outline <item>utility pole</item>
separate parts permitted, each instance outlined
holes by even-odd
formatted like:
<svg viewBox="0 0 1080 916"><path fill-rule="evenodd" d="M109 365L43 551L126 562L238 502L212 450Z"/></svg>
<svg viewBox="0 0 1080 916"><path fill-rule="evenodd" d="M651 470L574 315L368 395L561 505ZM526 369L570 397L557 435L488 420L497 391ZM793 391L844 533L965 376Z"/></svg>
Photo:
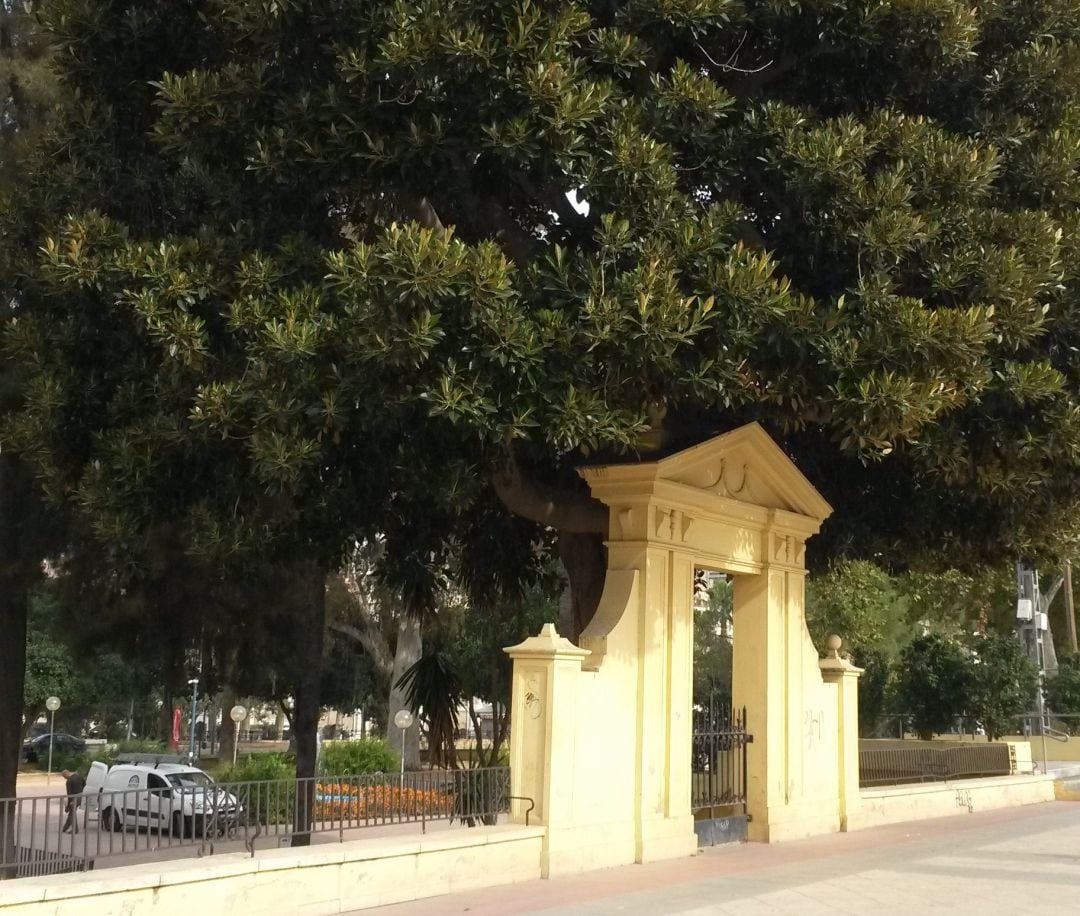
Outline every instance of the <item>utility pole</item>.
<svg viewBox="0 0 1080 916"><path fill-rule="evenodd" d="M1044 665L1038 577L1036 571L1023 561L1017 561L1017 628L1020 639L1039 672L1039 687L1036 697L1036 713L1040 722L1040 732L1043 732L1045 711L1043 693L1043 688L1045 669Z"/></svg>
<svg viewBox="0 0 1080 916"><path fill-rule="evenodd" d="M1066 559L1064 566L1064 581L1066 613L1071 652L1076 653L1078 650L1076 620L1074 606L1071 572L1071 559Z"/></svg>

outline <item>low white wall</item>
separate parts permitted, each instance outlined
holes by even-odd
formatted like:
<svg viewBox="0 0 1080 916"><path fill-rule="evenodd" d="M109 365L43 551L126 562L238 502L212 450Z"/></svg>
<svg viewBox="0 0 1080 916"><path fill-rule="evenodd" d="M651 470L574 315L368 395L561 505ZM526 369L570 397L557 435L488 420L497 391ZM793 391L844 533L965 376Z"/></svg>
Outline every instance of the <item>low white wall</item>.
<svg viewBox="0 0 1080 916"><path fill-rule="evenodd" d="M861 790L858 811L848 813L848 831L875 826L941 817L970 812L1040 803L1054 800L1054 777L1039 775L1035 776L1014 776L961 780L945 783L917 784Z"/></svg>
<svg viewBox="0 0 1080 916"><path fill-rule="evenodd" d="M97 870L87 873L0 882L0 916L211 916L253 913L259 916L332 914L465 890L539 878L544 828L511 825L446 832L409 839L385 838L258 852L254 858L242 853Z"/></svg>

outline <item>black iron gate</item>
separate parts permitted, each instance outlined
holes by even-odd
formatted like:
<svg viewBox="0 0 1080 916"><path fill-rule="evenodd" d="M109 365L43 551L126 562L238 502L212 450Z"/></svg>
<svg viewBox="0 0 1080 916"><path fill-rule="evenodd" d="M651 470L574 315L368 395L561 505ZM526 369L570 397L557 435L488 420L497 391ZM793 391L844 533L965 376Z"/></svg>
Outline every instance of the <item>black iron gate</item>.
<svg viewBox="0 0 1080 916"><path fill-rule="evenodd" d="M725 702L710 700L704 705L695 704L693 729L691 802L694 813L709 818L745 815L747 774L747 746L753 739L746 729L746 709L734 710Z"/></svg>

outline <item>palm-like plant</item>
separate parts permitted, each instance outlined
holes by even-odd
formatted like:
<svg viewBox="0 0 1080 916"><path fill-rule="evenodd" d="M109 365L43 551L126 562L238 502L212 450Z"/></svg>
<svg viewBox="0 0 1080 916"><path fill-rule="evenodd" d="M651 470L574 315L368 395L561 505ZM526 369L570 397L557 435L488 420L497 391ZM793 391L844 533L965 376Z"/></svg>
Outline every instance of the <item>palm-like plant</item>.
<svg viewBox="0 0 1080 916"><path fill-rule="evenodd" d="M404 691L406 702L419 719L428 739L429 761L434 766L457 767L457 759L455 742L456 714L462 702L462 693L460 680L446 655L440 651L433 651L423 656L402 675L397 685Z"/></svg>

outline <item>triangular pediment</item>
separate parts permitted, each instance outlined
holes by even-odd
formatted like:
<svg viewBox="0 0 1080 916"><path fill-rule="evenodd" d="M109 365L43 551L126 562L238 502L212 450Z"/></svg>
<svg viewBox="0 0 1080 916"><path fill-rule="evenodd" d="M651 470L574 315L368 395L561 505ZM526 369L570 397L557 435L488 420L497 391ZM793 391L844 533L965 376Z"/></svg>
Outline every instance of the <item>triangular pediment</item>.
<svg viewBox="0 0 1080 916"><path fill-rule="evenodd" d="M624 487L636 481L638 486L654 482L665 481L698 491L703 494L762 508L782 510L821 522L833 512L831 507L759 424L751 423L654 462L584 468L581 472L592 488L593 494L609 504L618 499Z"/></svg>
<svg viewBox="0 0 1080 916"><path fill-rule="evenodd" d="M751 423L663 459L657 463L657 477L711 493L715 495L766 508L780 509L822 521L831 514L832 509L791 460L758 423Z"/></svg>

